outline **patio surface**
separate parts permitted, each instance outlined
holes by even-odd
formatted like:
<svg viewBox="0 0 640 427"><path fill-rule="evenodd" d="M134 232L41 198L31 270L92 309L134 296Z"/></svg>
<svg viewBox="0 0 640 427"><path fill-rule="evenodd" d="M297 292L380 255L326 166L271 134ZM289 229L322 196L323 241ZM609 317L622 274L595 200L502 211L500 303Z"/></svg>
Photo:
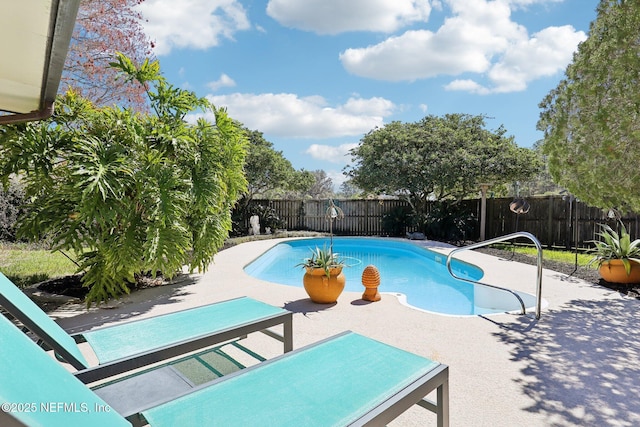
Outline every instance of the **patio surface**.
<svg viewBox="0 0 640 427"><path fill-rule="evenodd" d="M294 313L294 349L349 329L450 366L450 405L452 426L640 426L640 301L623 297L617 293L550 270L543 270L543 297L548 303L539 321L533 316L503 314L488 316L455 317L422 312L402 305L395 296L384 293L380 302L370 303L361 300L361 293L344 292L335 305L312 304L303 289L260 281L245 274L242 268L280 240L262 240L242 244L220 252L206 274L195 274L177 284L143 290L128 296L106 308L85 310L83 306L68 304L51 313L70 332L163 313L246 295L273 305L286 308ZM484 269L486 282L535 294L536 267L473 252L462 252L460 257ZM391 426L435 426L435 415L415 406L394 421ZM281 343L260 334L253 334L242 343L266 357L272 357L282 352ZM384 279L379 291L384 291Z"/></svg>

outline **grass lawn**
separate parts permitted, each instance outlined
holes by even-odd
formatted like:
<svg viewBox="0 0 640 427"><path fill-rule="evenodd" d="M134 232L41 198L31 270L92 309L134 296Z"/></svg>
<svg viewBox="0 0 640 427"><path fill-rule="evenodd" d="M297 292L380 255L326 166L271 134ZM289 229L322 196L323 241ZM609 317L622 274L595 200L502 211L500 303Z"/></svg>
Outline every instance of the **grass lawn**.
<svg viewBox="0 0 640 427"><path fill-rule="evenodd" d="M57 277L73 274L77 271L77 266L60 252L52 252L49 250L30 248L28 245L0 243L0 271L19 287L23 287Z"/></svg>
<svg viewBox="0 0 640 427"><path fill-rule="evenodd" d="M27 244L16 244L0 242L0 271L19 287L24 287L54 278L74 274L77 270L77 266L60 252L37 248ZM311 232L287 232L274 235L251 236L228 239L225 245L227 247L242 243L246 241L279 237L300 237L319 236L324 234ZM75 254L68 254L71 258L76 259Z"/></svg>
<svg viewBox="0 0 640 427"><path fill-rule="evenodd" d="M74 274L76 272L77 266L59 251L53 252L43 249L35 249L29 245L0 243L0 271L18 286L23 287L57 277ZM559 250L543 249L543 259L556 261L573 265L575 261L575 253ZM276 236L254 236L227 240L226 247L258 238L270 238ZM516 246L516 252L536 257L536 249L532 247ZM578 266L585 266L592 257L588 254L578 253ZM493 246L497 248L512 251L514 246L502 244ZM294 232L288 235L276 237L291 237L298 236ZM321 233L298 233L303 235L312 234L321 235Z"/></svg>
<svg viewBox="0 0 640 427"><path fill-rule="evenodd" d="M575 264L575 252L571 251L572 252L553 249L543 249L543 258L546 260L561 262L569 264ZM514 247L516 252L536 257L537 255L537 251L535 247L521 246ZM586 266L593 257L593 256L582 252L578 252L578 266ZM510 251L514 249L513 245L499 244L500 245L492 245L499 249Z"/></svg>

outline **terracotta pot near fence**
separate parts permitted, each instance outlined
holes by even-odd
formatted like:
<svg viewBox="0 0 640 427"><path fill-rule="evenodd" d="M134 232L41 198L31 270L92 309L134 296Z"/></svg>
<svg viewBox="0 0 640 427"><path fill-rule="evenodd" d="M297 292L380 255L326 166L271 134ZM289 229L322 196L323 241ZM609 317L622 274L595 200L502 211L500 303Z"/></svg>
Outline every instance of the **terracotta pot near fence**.
<svg viewBox="0 0 640 427"><path fill-rule="evenodd" d="M640 264L639 264L631 260L631 270L629 276L627 274L622 260L616 259L603 262L599 268L599 272L603 280L612 283L619 283L623 284L640 283Z"/></svg>

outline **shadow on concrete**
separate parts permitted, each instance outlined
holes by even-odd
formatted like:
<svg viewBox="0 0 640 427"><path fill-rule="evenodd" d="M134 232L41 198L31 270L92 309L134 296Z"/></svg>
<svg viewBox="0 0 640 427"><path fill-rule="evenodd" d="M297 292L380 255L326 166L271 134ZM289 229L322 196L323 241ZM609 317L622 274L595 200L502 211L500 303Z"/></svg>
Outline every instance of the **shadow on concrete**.
<svg viewBox="0 0 640 427"><path fill-rule="evenodd" d="M574 300L559 308L545 312L538 322L522 316L510 324L499 324L501 329L495 335L511 348L511 359L523 365L521 372L526 379L519 381L523 391L537 403L524 409L531 412L545 414L549 426L579 425L584 426L625 426L640 425L640 301L629 298L600 301Z"/></svg>
<svg viewBox="0 0 640 427"><path fill-rule="evenodd" d="M125 320L139 316L149 311L156 306L175 304L183 297L190 294L189 287L197 282L196 278L184 275L178 283L159 286L137 290L131 293L126 300L115 300L105 304L87 309L84 302L67 304L59 308L52 314L58 318L57 322L69 333L75 333L98 327L110 322Z"/></svg>
<svg viewBox="0 0 640 427"><path fill-rule="evenodd" d="M310 313L323 311L330 308L335 306L337 303L324 304L320 304L312 302L308 297L304 299L296 300L285 303L283 308L294 313L299 313L305 316Z"/></svg>
<svg viewBox="0 0 640 427"><path fill-rule="evenodd" d="M366 300L359 298L361 299L356 299L351 302L351 305L357 306L361 306L368 305L374 302L375 301L370 301Z"/></svg>

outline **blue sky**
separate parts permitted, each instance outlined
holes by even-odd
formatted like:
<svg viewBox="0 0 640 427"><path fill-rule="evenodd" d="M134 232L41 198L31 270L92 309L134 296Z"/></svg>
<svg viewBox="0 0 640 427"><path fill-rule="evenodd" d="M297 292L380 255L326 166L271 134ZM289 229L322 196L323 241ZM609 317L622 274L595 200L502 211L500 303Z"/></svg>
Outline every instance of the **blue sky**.
<svg viewBox="0 0 640 427"><path fill-rule="evenodd" d="M156 44L155 53L169 82L209 98L217 107L226 107L230 115L250 129L260 131L297 168L324 169L338 186L342 181L342 169L351 161L347 153L367 132L392 121L414 122L429 114L465 113L487 115L487 128L496 129L502 124L520 146L529 147L543 136L536 129L541 99L557 85L579 42L586 38L590 22L596 18L597 0L189 0L146 0L139 8L146 19L145 32Z"/></svg>

